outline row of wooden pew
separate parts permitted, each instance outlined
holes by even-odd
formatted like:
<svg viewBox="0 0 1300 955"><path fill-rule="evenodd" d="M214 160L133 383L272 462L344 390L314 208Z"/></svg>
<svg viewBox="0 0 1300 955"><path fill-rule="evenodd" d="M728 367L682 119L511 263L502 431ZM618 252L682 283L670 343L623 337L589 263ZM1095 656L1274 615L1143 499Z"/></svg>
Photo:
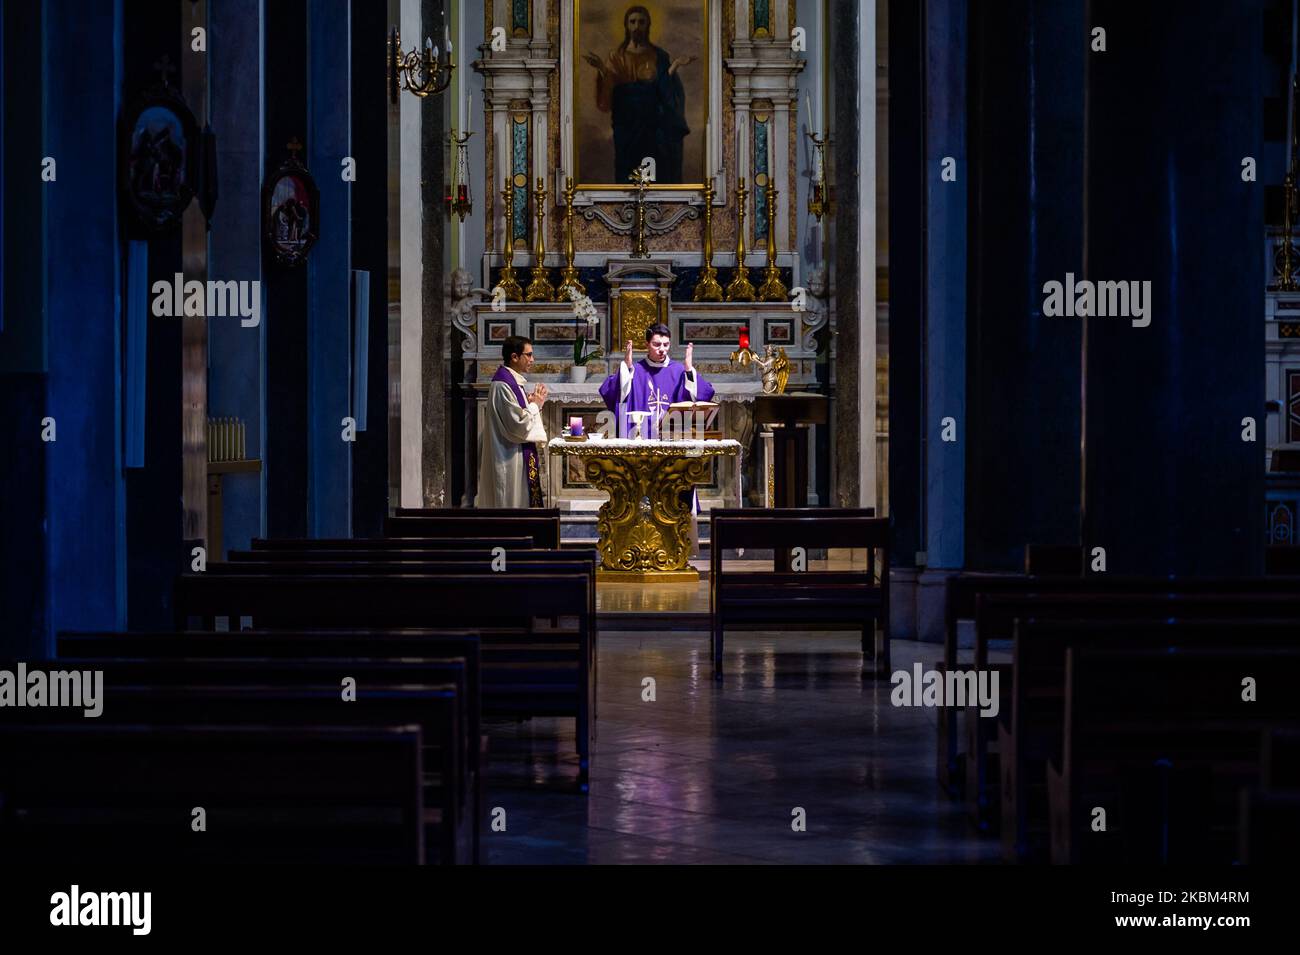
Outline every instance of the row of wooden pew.
<svg viewBox="0 0 1300 955"><path fill-rule="evenodd" d="M126 854L139 861L449 863L482 861L486 743L484 719L556 716L574 719L579 788L586 790L596 718L595 552L559 549L558 512L408 512L390 518L385 539L254 541L251 549L177 579L173 594L176 628L172 633L63 633L48 669L100 671L104 680L103 713L96 719L53 708L0 709L0 854L14 861L47 858L93 862Z"/></svg>
<svg viewBox="0 0 1300 955"><path fill-rule="evenodd" d="M1294 852L1300 823L1296 787L1273 754L1286 751L1300 720L1295 688L1300 677L1300 578L1172 579L1063 574L994 575L965 573L949 578L943 672L997 671L1000 694L997 718L981 716L977 705L941 708L938 737L938 779L951 795L963 798L972 821L983 831L1000 832L1006 861L1254 862L1264 847L1289 842ZM958 623L974 622L974 649L970 659L959 658ZM1011 664L990 662L993 641L1010 641Z"/></svg>

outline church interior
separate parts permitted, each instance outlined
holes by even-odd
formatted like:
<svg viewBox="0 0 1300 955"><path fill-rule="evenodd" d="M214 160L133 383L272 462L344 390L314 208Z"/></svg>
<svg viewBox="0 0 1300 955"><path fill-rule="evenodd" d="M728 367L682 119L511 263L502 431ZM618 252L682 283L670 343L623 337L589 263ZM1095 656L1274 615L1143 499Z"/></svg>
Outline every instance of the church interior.
<svg viewBox="0 0 1300 955"><path fill-rule="evenodd" d="M1300 852L1300 269L1295 0L652 0L20 0L3 3L0 249L0 857L186 864L829 864L1042 866L1269 865Z"/></svg>

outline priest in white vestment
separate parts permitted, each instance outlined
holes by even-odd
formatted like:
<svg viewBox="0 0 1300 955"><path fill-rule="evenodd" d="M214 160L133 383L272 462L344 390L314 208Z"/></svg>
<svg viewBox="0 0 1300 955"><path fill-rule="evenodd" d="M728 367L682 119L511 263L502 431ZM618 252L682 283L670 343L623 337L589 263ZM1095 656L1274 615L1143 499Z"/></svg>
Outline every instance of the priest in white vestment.
<svg viewBox="0 0 1300 955"><path fill-rule="evenodd" d="M512 335L502 344L503 363L491 381L480 438L478 488L474 506L478 508L522 508L543 506L537 443L546 443L547 437L541 418L541 410L548 393L544 383L537 383L532 391L525 393L525 375L535 363L531 339Z"/></svg>

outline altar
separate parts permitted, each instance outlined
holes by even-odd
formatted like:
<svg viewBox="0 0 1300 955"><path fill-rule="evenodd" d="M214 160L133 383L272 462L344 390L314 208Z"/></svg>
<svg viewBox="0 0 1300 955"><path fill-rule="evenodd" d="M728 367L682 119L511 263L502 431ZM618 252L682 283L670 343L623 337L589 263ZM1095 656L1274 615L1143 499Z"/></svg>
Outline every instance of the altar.
<svg viewBox="0 0 1300 955"><path fill-rule="evenodd" d="M754 401L763 394L758 373L729 361L744 335L750 347L761 352L768 344L786 348L791 362L790 390L817 388L815 333L825 317L814 311L796 312L787 303L671 303L665 310L673 337L672 356L680 360L686 342L694 343L694 366L713 386L719 407L715 428L738 445L735 459L725 467L714 465L696 490L704 512L714 507L761 506L768 500L769 476L763 468L744 481L751 449L761 452L753 412ZM617 366L603 355L582 367L584 381L574 381L574 344L577 327L571 307L557 303L508 303L494 311L489 303L471 303L463 321L467 380L463 383L466 487L476 486L477 436L481 428L490 381L501 363L500 342L510 334L531 337L536 360L528 380L545 382L550 393L542 412L547 435L556 437L573 417L582 417L586 431L598 430L598 420L605 407L597 389ZM554 457L541 455L543 496L548 506L560 508L567 528L585 524L588 531L575 536L589 539L592 518L605 499L572 457ZM597 318L591 340L603 346L628 333L605 302L595 304ZM816 471L807 476L810 489L816 486ZM815 430L808 434L810 444L816 440ZM644 355L643 339L636 353Z"/></svg>
<svg viewBox="0 0 1300 955"><path fill-rule="evenodd" d="M715 462L729 457L736 460L742 445L736 440L662 440L612 439L576 441L557 436L549 441L549 456L575 461L589 482L609 496L599 509L598 525L599 575L624 581L697 582L700 574L689 564L692 539L689 491L709 480Z"/></svg>

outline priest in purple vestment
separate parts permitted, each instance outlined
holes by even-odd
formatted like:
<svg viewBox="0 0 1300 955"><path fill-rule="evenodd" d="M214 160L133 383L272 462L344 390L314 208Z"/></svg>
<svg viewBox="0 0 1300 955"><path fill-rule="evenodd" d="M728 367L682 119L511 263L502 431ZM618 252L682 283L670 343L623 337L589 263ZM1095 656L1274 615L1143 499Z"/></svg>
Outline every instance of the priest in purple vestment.
<svg viewBox="0 0 1300 955"><path fill-rule="evenodd" d="M669 359L671 336L667 325L655 324L646 329L647 356L634 364L632 341L627 341L625 359L601 386L600 393L608 409L614 413L620 438L630 437L635 431L626 413L630 411L649 411L651 416L642 425L642 437L659 438L659 421L674 401L710 401L714 392L712 385L697 374L693 366L693 343L686 346L684 363Z"/></svg>

